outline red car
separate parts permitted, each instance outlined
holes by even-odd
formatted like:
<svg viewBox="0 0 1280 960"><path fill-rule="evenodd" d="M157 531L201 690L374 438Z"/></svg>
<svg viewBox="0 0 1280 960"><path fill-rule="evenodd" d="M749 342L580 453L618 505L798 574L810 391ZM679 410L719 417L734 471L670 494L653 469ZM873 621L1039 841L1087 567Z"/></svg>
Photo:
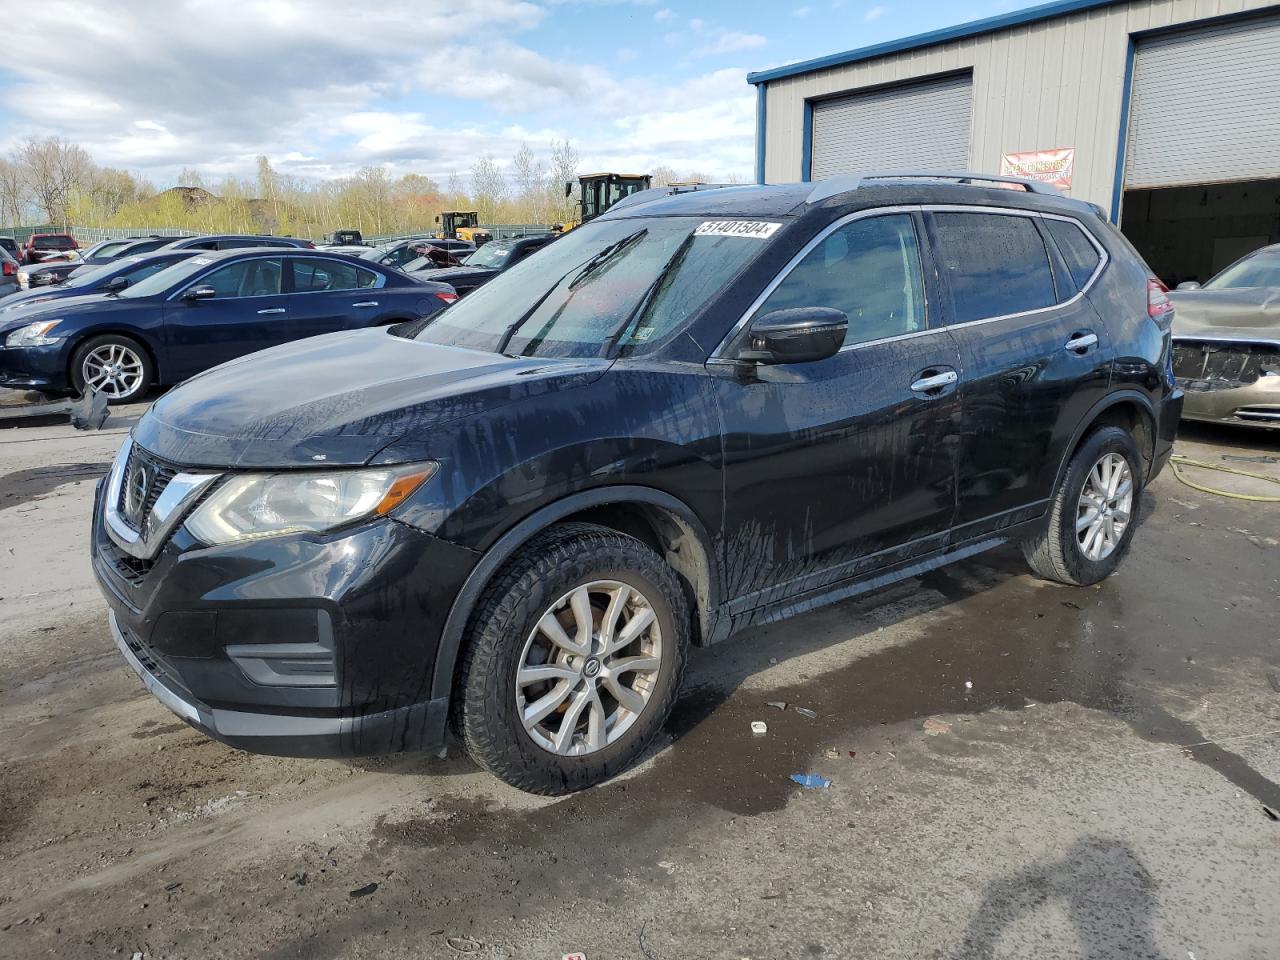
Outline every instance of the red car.
<svg viewBox="0 0 1280 960"><path fill-rule="evenodd" d="M41 263L46 255L63 252L79 250L79 245L71 235L65 234L46 233L31 235L22 248L22 263L27 264Z"/></svg>

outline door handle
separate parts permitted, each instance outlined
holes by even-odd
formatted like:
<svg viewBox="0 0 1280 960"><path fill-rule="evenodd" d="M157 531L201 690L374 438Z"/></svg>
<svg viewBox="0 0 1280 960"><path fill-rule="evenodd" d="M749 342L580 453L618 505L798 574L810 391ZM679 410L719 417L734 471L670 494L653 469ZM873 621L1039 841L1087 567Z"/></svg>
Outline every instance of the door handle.
<svg viewBox="0 0 1280 960"><path fill-rule="evenodd" d="M352 304L353 308L361 308L378 307L378 302L376 301L363 301Z"/></svg>
<svg viewBox="0 0 1280 960"><path fill-rule="evenodd" d="M1098 344L1098 338L1096 334L1089 332L1079 332L1072 335L1070 339L1064 344L1064 349L1082 355Z"/></svg>
<svg viewBox="0 0 1280 960"><path fill-rule="evenodd" d="M282 308L275 308L263 309L256 312L260 315L281 314L286 313L286 308L280 307Z"/></svg>
<svg viewBox="0 0 1280 960"><path fill-rule="evenodd" d="M921 377L909 386L912 391L919 394L931 394L953 385L958 382L958 373L953 370L944 370L936 373L924 372L931 375Z"/></svg>

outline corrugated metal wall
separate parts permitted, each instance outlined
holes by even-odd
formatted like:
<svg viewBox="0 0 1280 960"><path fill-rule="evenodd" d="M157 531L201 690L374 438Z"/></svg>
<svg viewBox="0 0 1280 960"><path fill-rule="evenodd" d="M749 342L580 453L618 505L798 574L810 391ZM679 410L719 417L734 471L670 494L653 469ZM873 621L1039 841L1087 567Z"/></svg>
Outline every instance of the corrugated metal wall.
<svg viewBox="0 0 1280 960"><path fill-rule="evenodd" d="M1125 177L1126 186L1146 188L1175 184L1268 178L1280 172L1280 52L1280 13L1263 18L1254 18L1141 41L1136 53Z"/></svg>
<svg viewBox="0 0 1280 960"><path fill-rule="evenodd" d="M800 180L805 100L883 84L971 68L974 79L970 168L997 173L1003 153L1065 147L1076 148L1073 195L1108 207L1112 197L1129 34L1244 11L1277 6L1273 0L1135 0L1131 2L981 36L770 82L767 89L765 176L770 183Z"/></svg>
<svg viewBox="0 0 1280 960"><path fill-rule="evenodd" d="M819 180L841 173L896 169L943 171L964 170L968 163L971 122L971 77L966 74L890 88L820 102L813 108L812 179Z"/></svg>

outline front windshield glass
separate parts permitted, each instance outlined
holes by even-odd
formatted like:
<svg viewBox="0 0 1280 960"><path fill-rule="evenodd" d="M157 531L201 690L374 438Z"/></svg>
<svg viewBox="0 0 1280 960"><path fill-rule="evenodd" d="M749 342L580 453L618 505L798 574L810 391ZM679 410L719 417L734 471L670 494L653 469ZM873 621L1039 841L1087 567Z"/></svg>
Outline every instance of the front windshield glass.
<svg viewBox="0 0 1280 960"><path fill-rule="evenodd" d="M1251 287L1274 286L1280 287L1280 254L1254 255L1234 264L1203 285L1205 289L1225 289Z"/></svg>
<svg viewBox="0 0 1280 960"><path fill-rule="evenodd" d="M499 268L504 264L512 249L512 243L490 242L464 258L462 262L468 266L473 266L485 268Z"/></svg>
<svg viewBox="0 0 1280 960"><path fill-rule="evenodd" d="M187 260L180 261L131 285L118 293L121 298L142 298L159 294L195 276L213 263L212 259L201 255Z"/></svg>
<svg viewBox="0 0 1280 960"><path fill-rule="evenodd" d="M96 282L101 276L105 266L99 265L88 265L76 268L62 285L68 288L78 288L88 286Z"/></svg>
<svg viewBox="0 0 1280 960"><path fill-rule="evenodd" d="M555 357L591 357L603 355L612 343L635 351L657 343L677 331L764 248L779 224L718 221L689 217L597 221L579 228L510 268L409 334L422 341L515 355Z"/></svg>

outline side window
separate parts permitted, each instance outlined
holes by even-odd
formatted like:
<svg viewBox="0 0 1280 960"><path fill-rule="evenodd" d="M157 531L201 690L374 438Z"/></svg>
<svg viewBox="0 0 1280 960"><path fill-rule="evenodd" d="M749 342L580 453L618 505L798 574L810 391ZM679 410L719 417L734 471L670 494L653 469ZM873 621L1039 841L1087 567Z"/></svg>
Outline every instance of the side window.
<svg viewBox="0 0 1280 960"><path fill-rule="evenodd" d="M760 307L755 316L781 309L811 306L833 307L846 313L849 323L844 345L861 343L916 332L925 328L925 304L918 244L910 215L895 214L855 220L831 233L796 266Z"/></svg>
<svg viewBox="0 0 1280 960"><path fill-rule="evenodd" d="M1047 250L1033 220L1028 217L996 214L934 213L933 220L939 265L951 288L955 323L1025 312L1054 305L1057 299Z"/></svg>
<svg viewBox="0 0 1280 960"><path fill-rule="evenodd" d="M1096 270L1102 259L1096 248L1078 225L1069 221L1046 218L1041 221L1048 231L1064 260L1077 288L1082 289Z"/></svg>
<svg viewBox="0 0 1280 960"><path fill-rule="evenodd" d="M316 258L290 258L293 272L293 292L337 291L361 289L373 286L377 279L377 273L338 261Z"/></svg>
<svg viewBox="0 0 1280 960"><path fill-rule="evenodd" d="M231 298L275 295L281 292L282 261L276 258L243 260L221 267L196 283L202 286L213 286L218 298Z"/></svg>

